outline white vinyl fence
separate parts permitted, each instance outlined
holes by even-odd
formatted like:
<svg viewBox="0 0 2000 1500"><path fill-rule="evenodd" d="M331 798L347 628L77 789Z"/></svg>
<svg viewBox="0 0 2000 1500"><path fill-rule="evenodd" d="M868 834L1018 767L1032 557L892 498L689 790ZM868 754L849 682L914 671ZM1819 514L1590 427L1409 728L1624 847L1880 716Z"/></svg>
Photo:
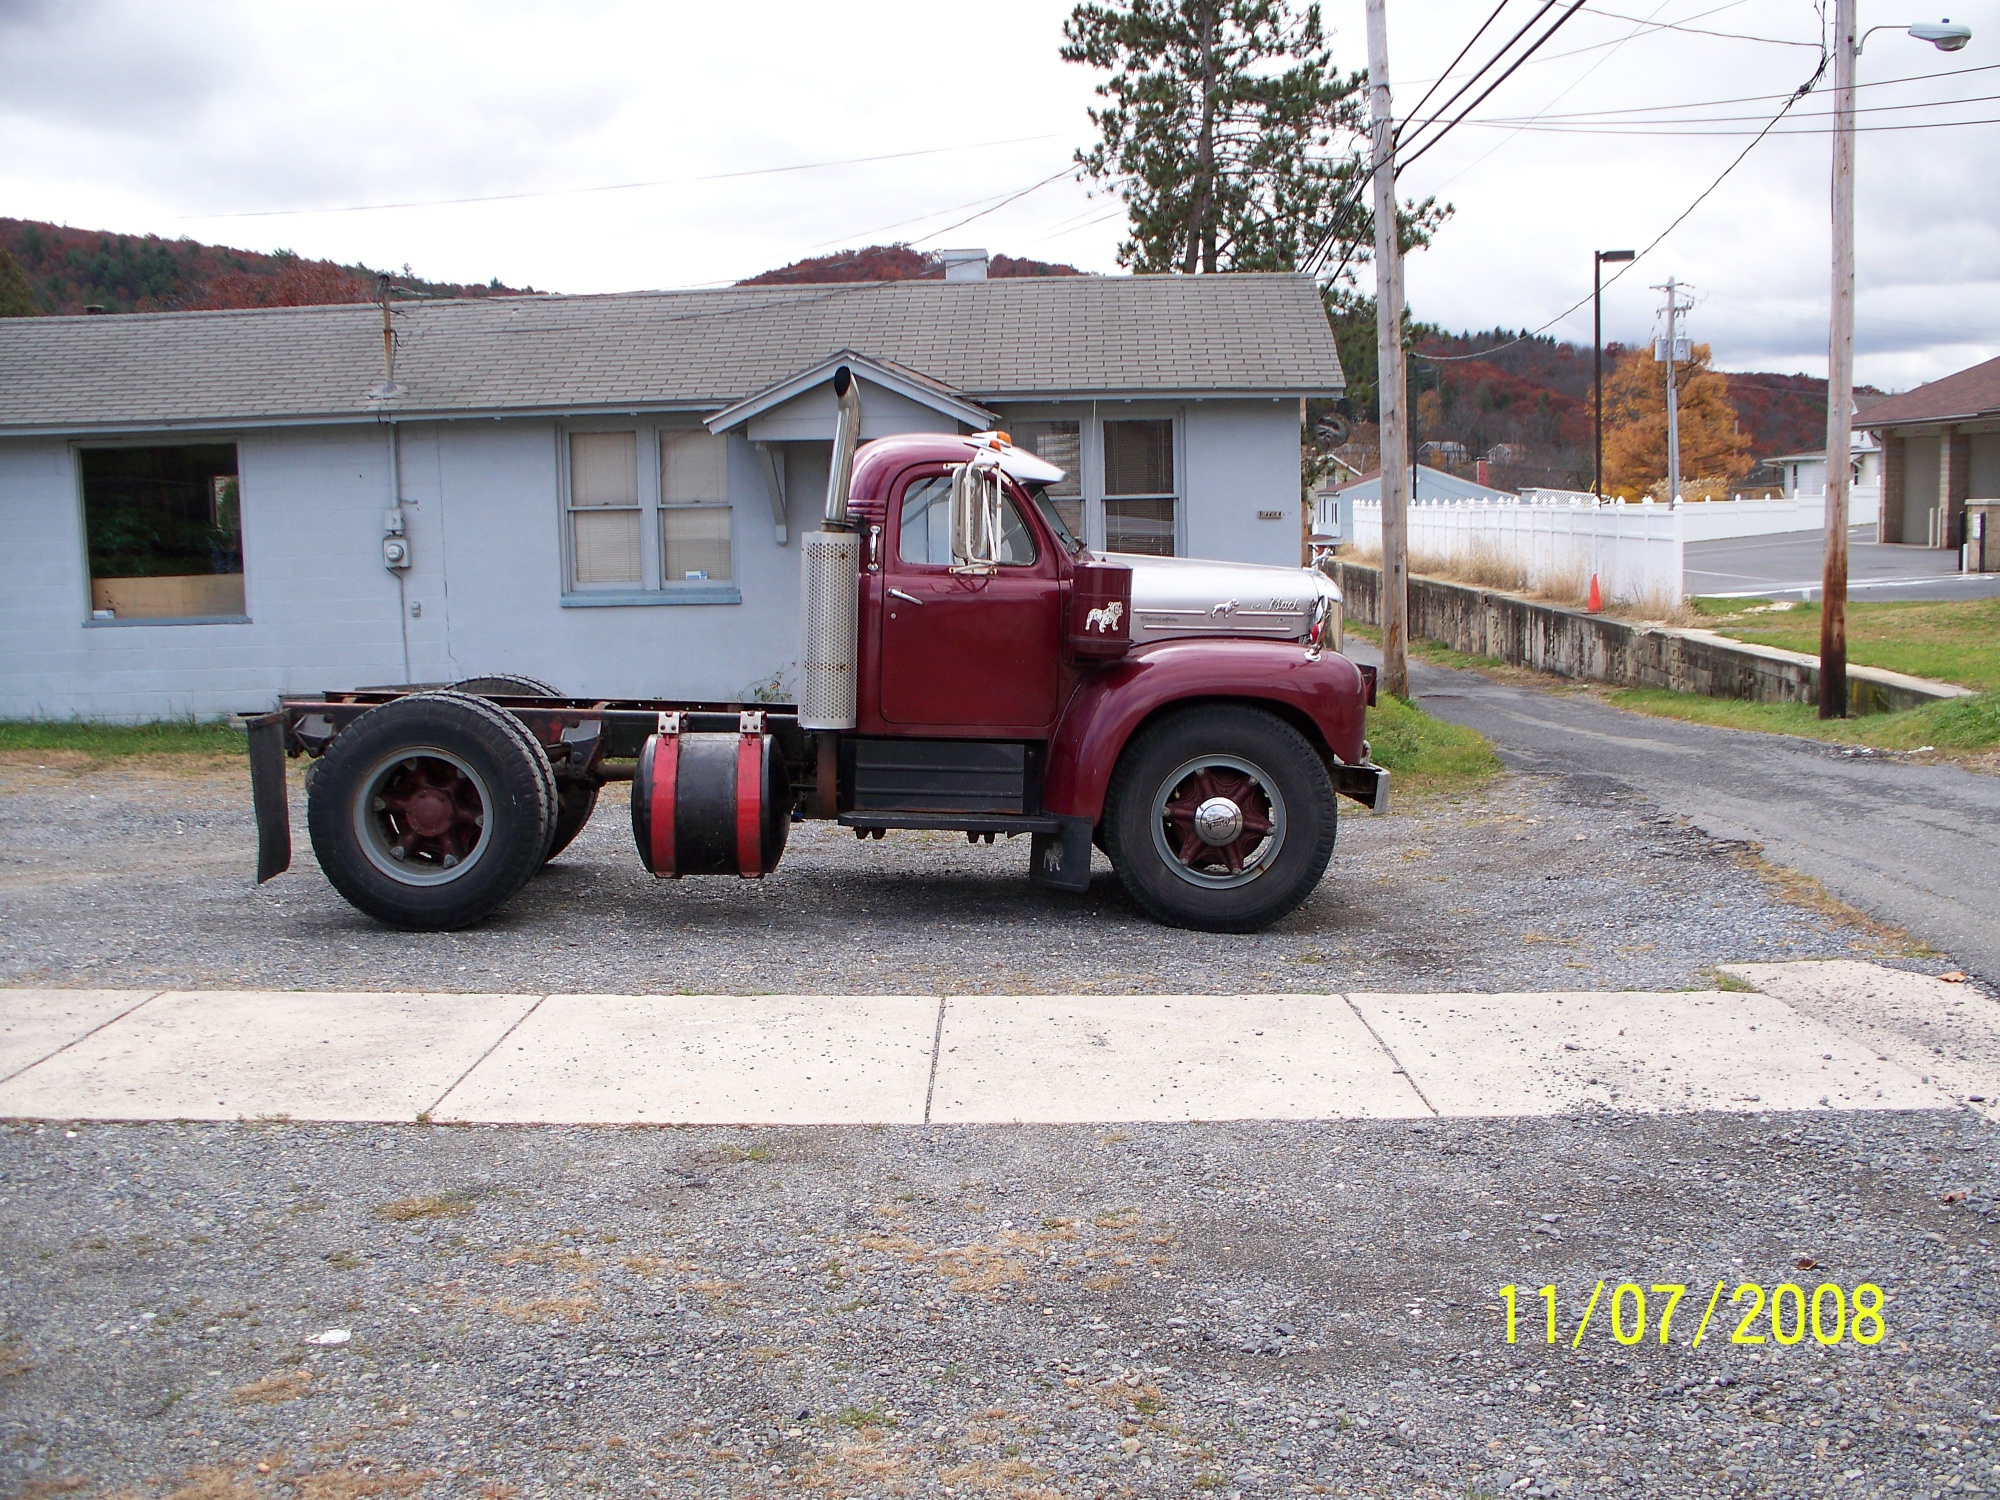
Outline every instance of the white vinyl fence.
<svg viewBox="0 0 2000 1500"><path fill-rule="evenodd" d="M1514 500L1416 500L1408 510L1410 553L1462 564L1475 561L1518 568L1530 588L1583 583L1594 573L1608 599L1680 601L1685 547L1687 543L1821 530L1825 497L1819 490L1774 498L1685 503L1671 508L1654 502L1598 504L1589 493L1532 489ZM1315 529L1368 552L1381 547L1380 502L1372 499L1343 499L1321 495ZM1879 519L1880 485L1854 485L1849 506L1852 525L1872 524Z"/></svg>
<svg viewBox="0 0 2000 1500"><path fill-rule="evenodd" d="M1544 492L1542 499L1513 501L1421 501L1408 510L1408 546L1412 556L1438 558L1457 564L1498 563L1520 569L1527 587L1582 586L1595 574L1607 599L1679 602L1682 598L1683 540L1678 509L1655 504L1598 506L1588 495L1557 501ZM1351 542L1363 551L1381 550L1381 502L1362 500L1353 503Z"/></svg>

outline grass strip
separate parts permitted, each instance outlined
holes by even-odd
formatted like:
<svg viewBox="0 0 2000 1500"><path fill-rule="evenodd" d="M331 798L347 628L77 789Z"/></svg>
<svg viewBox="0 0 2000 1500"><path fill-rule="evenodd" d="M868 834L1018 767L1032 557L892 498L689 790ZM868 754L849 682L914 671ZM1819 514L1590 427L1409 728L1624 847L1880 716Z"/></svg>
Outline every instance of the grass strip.
<svg viewBox="0 0 2000 1500"><path fill-rule="evenodd" d="M1466 791L1478 787L1501 773L1501 762L1486 739L1474 731L1432 717L1411 703L1385 695L1367 711L1366 730L1374 760L1392 773L1392 797L1405 794L1424 795Z"/></svg>
<svg viewBox="0 0 2000 1500"><path fill-rule="evenodd" d="M1615 706L1679 720L1745 730L1796 735L1836 743L1892 750L1934 749L1960 751L2000 749L2000 693L1988 692L1969 698L1932 703L1909 710L1854 719L1822 721L1813 705L1798 703L1763 703L1713 698L1659 689L1607 689L1602 696Z"/></svg>
<svg viewBox="0 0 2000 1500"><path fill-rule="evenodd" d="M0 721L0 751L79 755L99 760L161 755L245 755L246 737L226 722L185 719L131 724L108 724L71 720Z"/></svg>
<svg viewBox="0 0 2000 1500"><path fill-rule="evenodd" d="M1850 602L1847 609L1847 641L1849 662L1970 687L1984 693L2000 692L2000 598L1968 600ZM1818 654L1821 611L1818 603L1702 598L1691 601L1704 618L1705 627L1735 639L1811 655Z"/></svg>

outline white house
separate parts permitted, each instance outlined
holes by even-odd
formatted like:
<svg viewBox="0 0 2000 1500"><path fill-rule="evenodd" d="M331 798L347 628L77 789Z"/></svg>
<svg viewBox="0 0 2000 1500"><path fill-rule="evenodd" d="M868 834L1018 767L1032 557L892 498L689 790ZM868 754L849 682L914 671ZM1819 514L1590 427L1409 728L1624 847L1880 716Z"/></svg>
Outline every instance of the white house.
<svg viewBox="0 0 2000 1500"><path fill-rule="evenodd" d="M1874 525L1880 518L1883 451L1868 432L1856 430L1851 443L1849 514L1851 525ZM1808 452L1783 454L1763 459L1762 463L1778 473L1784 497L1823 500L1826 484L1826 455L1824 449ZM1812 518L1808 515L1803 529L1809 529Z"/></svg>
<svg viewBox="0 0 2000 1500"><path fill-rule="evenodd" d="M785 695L796 651L797 537L821 511L833 425L832 369L846 361L862 379L863 435L1003 428L1071 473L1057 500L1093 547L1299 564L1301 400L1343 390L1336 348L1311 279L1282 274L920 281L419 303L395 307L393 382L384 371L382 313L374 305L0 321L0 717L150 718L257 709L282 692L520 672L575 693L736 699Z"/></svg>

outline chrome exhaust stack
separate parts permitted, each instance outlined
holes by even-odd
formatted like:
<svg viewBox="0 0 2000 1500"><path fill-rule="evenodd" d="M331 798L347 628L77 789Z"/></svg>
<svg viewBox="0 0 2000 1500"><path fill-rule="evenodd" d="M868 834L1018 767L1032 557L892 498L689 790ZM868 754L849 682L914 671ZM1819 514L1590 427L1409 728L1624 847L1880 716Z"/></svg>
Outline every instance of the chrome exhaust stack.
<svg viewBox="0 0 2000 1500"><path fill-rule="evenodd" d="M832 380L838 411L823 519L829 529L850 529L852 524L848 513L853 462L861 421L861 407L858 384L849 368L843 364L835 370Z"/></svg>
<svg viewBox="0 0 2000 1500"><path fill-rule="evenodd" d="M853 461L862 417L858 383L844 364L832 376L838 411L824 512L824 528L802 538L801 650L799 659L798 720L801 730L832 731L853 729L857 723L858 605L861 540L849 515Z"/></svg>

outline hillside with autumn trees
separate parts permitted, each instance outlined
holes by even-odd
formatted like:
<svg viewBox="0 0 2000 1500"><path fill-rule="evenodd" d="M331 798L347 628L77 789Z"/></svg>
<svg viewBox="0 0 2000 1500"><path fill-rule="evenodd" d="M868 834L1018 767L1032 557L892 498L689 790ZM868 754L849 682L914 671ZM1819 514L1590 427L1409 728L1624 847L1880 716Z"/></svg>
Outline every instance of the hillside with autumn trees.
<svg viewBox="0 0 2000 1500"><path fill-rule="evenodd" d="M20 268L34 314L81 314L94 306L110 313L305 305L369 301L375 297L379 272L364 265L309 259L281 251L269 254L204 244L193 240L120 234L0 217L0 246ZM496 279L482 286L435 282L409 275L407 268L396 276L399 284L435 296L475 297L516 294L534 289L508 287Z"/></svg>
<svg viewBox="0 0 2000 1500"><path fill-rule="evenodd" d="M1588 486L1590 473L1592 362L1589 347L1501 328L1456 334L1412 322L1410 372L1415 437L1426 463L1466 471L1485 457L1491 482L1503 488ZM205 244L197 241L87 230L28 220L0 219L0 312L48 315L286 306L367 301L375 297L379 272L369 266ZM1752 459L1824 446L1825 381L1805 374L1713 372L1727 398L1726 421L1739 428ZM742 279L746 287L942 278L946 271L938 254L898 243L860 247L802 259ZM1328 307L1350 382L1348 407L1357 426L1354 456L1373 465L1374 312L1369 300L1349 297ZM482 285L425 280L404 269L395 278L404 287L435 297L481 297L533 293L494 279ZM1085 275L1076 266L1000 254L989 259L989 277ZM1605 348L1606 379L1636 352L1613 342ZM1751 485L1769 477L1753 469L1741 478ZM1881 393L1861 387L1863 401Z"/></svg>

